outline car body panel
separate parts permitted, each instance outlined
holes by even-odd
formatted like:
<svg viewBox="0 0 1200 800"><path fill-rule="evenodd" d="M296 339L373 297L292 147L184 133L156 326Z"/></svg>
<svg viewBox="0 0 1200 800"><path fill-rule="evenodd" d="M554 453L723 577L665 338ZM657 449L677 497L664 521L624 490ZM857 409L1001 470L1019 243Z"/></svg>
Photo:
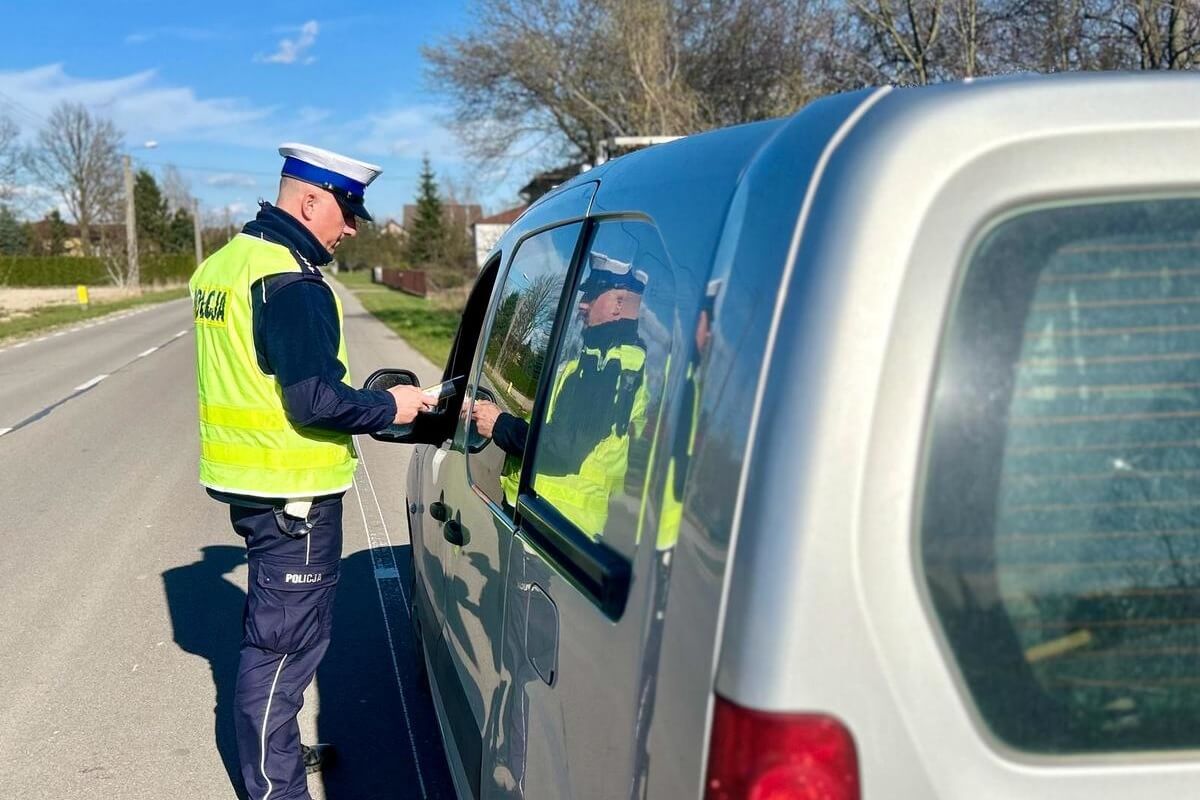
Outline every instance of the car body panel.
<svg viewBox="0 0 1200 800"><path fill-rule="evenodd" d="M847 725L858 747L864 795L915 799L1165 797L1197 785L1200 764L1186 753L1047 758L1011 751L990 734L966 692L925 592L916 543L927 420L947 323L966 260L989 225L1018 209L1098 198L1200 194L1200 166L1191 155L1200 133L1200 81L1191 76L1093 75L991 80L921 89L866 91L819 100L791 118L713 132L624 156L578 177L533 206L502 238L495 251L507 260L525 235L572 220L634 215L655 225L672 260L680 299L671 335L685 358L706 286L719 287L711 345L700 372L699 434L686 486L680 541L673 554L670 602L660 625L647 625L647 572L653 548L638 549L625 614L610 620L566 578L530 536L512 531L475 492L471 547L417 556L420 580L438 581L434 561L447 566L445 601L451 672L478 729L479 794L487 798L624 797L640 774L648 797L702 797L714 694L755 710L830 713ZM656 699L643 752L632 746L636 696L644 685L647 635L660 643ZM460 440L445 457L440 481L467 484ZM660 497L666 469L660 460L651 471L648 497ZM461 725L446 708L444 686L438 710L445 731ZM680 408L664 409L663 438L680 422ZM652 527L661 509L652 500L643 511ZM456 509L473 501L457 489Z"/></svg>
<svg viewBox="0 0 1200 800"><path fill-rule="evenodd" d="M825 711L843 720L856 736L865 796L960 798L1167 797L1195 786L1200 766L1177 755L1035 758L1000 747L976 719L925 599L917 563L917 506L928 408L947 319L965 260L984 229L1015 209L1104 198L1195 194L1200 185L1200 166L1189 155L1200 129L1195 113L1200 80L1129 75L990 81L888 95L866 114L830 161L796 255L796 267L777 324L782 333L772 357L759 431L748 475L729 614L718 678L716 691L756 709Z"/></svg>

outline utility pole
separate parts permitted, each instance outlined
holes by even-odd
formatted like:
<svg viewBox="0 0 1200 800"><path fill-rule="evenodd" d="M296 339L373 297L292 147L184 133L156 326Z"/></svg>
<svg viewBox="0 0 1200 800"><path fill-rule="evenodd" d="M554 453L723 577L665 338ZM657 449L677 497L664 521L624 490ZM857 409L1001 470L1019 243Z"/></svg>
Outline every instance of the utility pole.
<svg viewBox="0 0 1200 800"><path fill-rule="evenodd" d="M131 166L131 159L129 155L123 155L123 161L125 193L126 197L127 259L128 259L127 280L128 284L134 288L140 288L140 271L139 267L134 190L134 181Z"/></svg>
<svg viewBox="0 0 1200 800"><path fill-rule="evenodd" d="M193 216L195 258L197 266L203 261L202 232L200 220L200 209L198 199L193 198L192 206Z"/></svg>

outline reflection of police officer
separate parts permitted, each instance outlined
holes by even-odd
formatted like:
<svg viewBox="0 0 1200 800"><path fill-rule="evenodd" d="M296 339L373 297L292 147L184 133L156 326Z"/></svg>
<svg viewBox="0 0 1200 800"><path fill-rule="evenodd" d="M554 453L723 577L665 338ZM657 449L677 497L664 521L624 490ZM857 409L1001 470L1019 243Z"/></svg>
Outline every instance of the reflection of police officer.
<svg viewBox="0 0 1200 800"><path fill-rule="evenodd" d="M201 457L200 481L214 498L229 504L233 528L245 541L250 572L234 706L241 774L250 798L308 798L305 774L319 766L328 749L301 747L296 719L304 694L329 643L333 595L338 577L342 539L342 494L350 487L357 460L350 436L412 421L420 409L430 404L415 387L398 386L385 392L356 390L350 385L340 303L319 272L343 237L355 235L357 219L371 219L363 205L363 192L380 168L301 144L280 147L285 160L277 205L264 204L256 219L198 268L190 283L196 327Z"/></svg>
<svg viewBox="0 0 1200 800"><path fill-rule="evenodd" d="M709 345L716 299L722 285L720 281L711 281L707 288L705 299L698 318L694 338L695 347L685 367L680 416L675 429L661 505L656 545L655 572L651 579L651 613L645 631L634 739L635 768L629 795L631 799L644 796L648 787L648 737L655 704L660 657L674 550L678 542L683 510L684 490L697 438L700 403L699 367Z"/></svg>
<svg viewBox="0 0 1200 800"><path fill-rule="evenodd" d="M643 384L646 348L638 333L638 318L647 280L646 273L599 253L591 253L589 273L579 288L581 295L578 307L584 326L579 354L562 364L556 372L539 441L534 482L537 492L590 537L600 536L607 518L609 497L622 486L627 467L630 428L644 423L646 396ZM515 506L520 466L528 433L528 421L500 410L495 404L477 399L471 412L478 431L512 456L501 477L506 503Z"/></svg>

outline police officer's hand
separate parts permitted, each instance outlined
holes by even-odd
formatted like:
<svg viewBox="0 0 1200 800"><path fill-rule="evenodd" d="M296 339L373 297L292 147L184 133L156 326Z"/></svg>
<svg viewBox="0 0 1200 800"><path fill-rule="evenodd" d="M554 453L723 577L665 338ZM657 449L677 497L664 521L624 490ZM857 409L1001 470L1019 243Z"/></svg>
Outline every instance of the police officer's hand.
<svg viewBox="0 0 1200 800"><path fill-rule="evenodd" d="M495 404L486 400L476 399L472 409L472 417L476 425L476 430L485 438L492 438L495 423L501 413L499 407Z"/></svg>
<svg viewBox="0 0 1200 800"><path fill-rule="evenodd" d="M401 425L411 423L416 417L419 412L436 407L437 399L424 395L419 387L407 385L399 385L386 390L394 396L396 403L396 412L394 424Z"/></svg>

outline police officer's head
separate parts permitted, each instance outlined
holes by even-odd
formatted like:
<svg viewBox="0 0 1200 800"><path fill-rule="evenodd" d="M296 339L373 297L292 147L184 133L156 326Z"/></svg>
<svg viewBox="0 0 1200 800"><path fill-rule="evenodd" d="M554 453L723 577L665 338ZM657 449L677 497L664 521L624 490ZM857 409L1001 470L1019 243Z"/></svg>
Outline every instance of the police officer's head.
<svg viewBox="0 0 1200 800"><path fill-rule="evenodd" d="M364 205L364 189L382 172L380 167L311 146L291 143L282 145L278 150L285 159L281 174L279 194L276 205L299 221L332 253L343 238L356 235L358 220L372 220Z"/></svg>
<svg viewBox="0 0 1200 800"><path fill-rule="evenodd" d="M590 327L620 320L634 320L638 318L642 299L649 278L644 271L632 269L631 264L619 261L594 251L589 256L589 271L579 288L581 295L578 306L585 325Z"/></svg>

